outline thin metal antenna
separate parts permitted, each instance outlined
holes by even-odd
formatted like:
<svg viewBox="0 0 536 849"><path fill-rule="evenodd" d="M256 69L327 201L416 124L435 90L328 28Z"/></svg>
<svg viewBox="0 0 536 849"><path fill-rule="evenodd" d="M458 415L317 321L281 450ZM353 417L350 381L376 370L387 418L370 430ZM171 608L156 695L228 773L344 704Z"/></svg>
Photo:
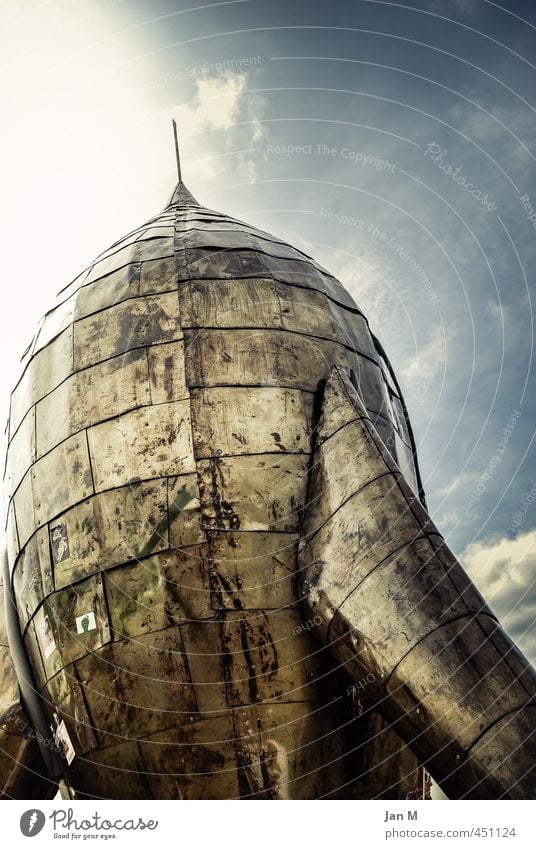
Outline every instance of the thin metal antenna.
<svg viewBox="0 0 536 849"><path fill-rule="evenodd" d="M181 169L178 139L176 122L173 118L172 120L175 146L176 158L178 177L179 184L182 183Z"/></svg>

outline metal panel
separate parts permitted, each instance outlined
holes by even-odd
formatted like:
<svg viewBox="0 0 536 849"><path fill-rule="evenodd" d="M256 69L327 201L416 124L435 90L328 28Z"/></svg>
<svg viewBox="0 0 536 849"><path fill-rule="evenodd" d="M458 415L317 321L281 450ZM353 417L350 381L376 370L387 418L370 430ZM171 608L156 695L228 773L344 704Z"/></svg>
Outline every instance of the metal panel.
<svg viewBox="0 0 536 849"><path fill-rule="evenodd" d="M50 556L48 533L46 528L42 528L31 537L17 561L13 574L13 583L19 616L23 629L42 600L54 591L54 581Z"/></svg>
<svg viewBox="0 0 536 849"><path fill-rule="evenodd" d="M181 550L185 548L205 541L205 534L200 519L200 505L197 473L168 478L169 529L170 545L172 549Z"/></svg>
<svg viewBox="0 0 536 849"><path fill-rule="evenodd" d="M355 350L359 351L375 361L379 360L377 352L370 332L368 323L363 315L339 305L328 299L327 306L337 326L339 335L342 335L344 343Z"/></svg>
<svg viewBox="0 0 536 849"><path fill-rule="evenodd" d="M72 505L86 498L93 493L93 484L85 433L69 438L39 460L35 464L25 476L14 498L20 544L23 546L37 528Z"/></svg>
<svg viewBox="0 0 536 849"><path fill-rule="evenodd" d="M19 552L18 534L17 530L14 506L13 500L9 505L7 512L6 535L6 543L8 562L12 567Z"/></svg>
<svg viewBox="0 0 536 849"><path fill-rule="evenodd" d="M37 617L41 611L48 616L55 635L57 647L48 658L43 656L43 661L48 678L71 662L93 652L111 640L107 609L102 586L103 576L99 574L57 592L50 597L36 615L36 627L39 631ZM41 648L43 655L43 644Z"/></svg>
<svg viewBox="0 0 536 849"><path fill-rule="evenodd" d="M55 308L47 313L40 328L32 353L34 355L67 328L72 322L74 302L74 298L72 296L66 300Z"/></svg>
<svg viewBox="0 0 536 849"><path fill-rule="evenodd" d="M407 699L402 682L413 700L425 708L428 733L435 739L438 751L446 738L456 741L466 751L490 724L504 715L519 708L528 701L528 694L520 684L516 684L506 661L486 638L483 630L478 624L479 618L466 617L452 622L433 632L417 645L399 665L386 687L391 696L404 710Z"/></svg>
<svg viewBox="0 0 536 849"><path fill-rule="evenodd" d="M140 293L142 295L155 294L177 290L178 284L175 259L172 255L172 257L148 261L144 261L141 266Z"/></svg>
<svg viewBox="0 0 536 849"><path fill-rule="evenodd" d="M234 799L240 796L239 781L236 760L236 734L231 716L212 718L186 724L179 728L171 728L165 732L151 735L139 743L148 774L146 779L154 798L203 800L214 799Z"/></svg>
<svg viewBox="0 0 536 849"><path fill-rule="evenodd" d="M190 422L190 403L186 400L143 408L95 426L87 430L96 491L124 485L137 479L145 479L189 473L195 470Z"/></svg>
<svg viewBox="0 0 536 849"><path fill-rule="evenodd" d="M273 387L252 388L238 387L221 387L204 390L192 390L191 395L193 436L196 458L206 458L221 455L231 455L273 452L296 452L303 453L309 451L309 436L302 395L298 390ZM270 409L270 418L265 414Z"/></svg>
<svg viewBox="0 0 536 849"><path fill-rule="evenodd" d="M69 784L78 799L109 799L113 798L130 799L141 799L149 797L146 778L143 773L143 766L137 741L116 743L118 738L111 735L108 742L109 748L96 750L80 759L76 759L69 769Z"/></svg>
<svg viewBox="0 0 536 849"><path fill-rule="evenodd" d="M314 602L319 595L328 590L332 605L339 605L349 593L377 564L401 546L408 544L415 538L415 517L408 509L390 517L390 524L384 518L384 511L377 510L377 505L388 502L392 488L398 486L393 475L387 475L370 483L356 493L328 520L308 543L303 553L302 568L308 568L315 572L313 564L331 563L338 564L336 574L321 575L314 579L314 588L311 592L311 598ZM317 522L309 525L311 531L319 527Z"/></svg>
<svg viewBox="0 0 536 849"><path fill-rule="evenodd" d="M70 435L91 425L151 402L148 368L146 353L144 349L129 352L72 375L37 405L37 440L38 456L42 455Z"/></svg>
<svg viewBox="0 0 536 849"><path fill-rule="evenodd" d="M62 382L73 370L73 336L72 327L69 327L29 362L21 379L12 394L11 400L10 423L10 436L12 436L31 406Z"/></svg>
<svg viewBox="0 0 536 849"><path fill-rule="evenodd" d="M207 563L207 570L210 580L211 605L216 610L265 609L275 609L296 604L295 564L298 535L287 533L256 533L239 531L225 533L209 532L210 541L207 547L210 557Z"/></svg>
<svg viewBox="0 0 536 849"><path fill-rule="evenodd" d="M148 240L144 242L136 242L123 248L119 247L110 255L96 262L93 266L85 282L89 283L95 280L132 263L173 256L173 237Z"/></svg>
<svg viewBox="0 0 536 849"><path fill-rule="evenodd" d="M254 615L249 612L227 614L222 622L222 649L224 653L225 673L228 703L236 707L268 701L294 702L314 701L321 696L322 688L329 685L329 678L325 678L329 668L322 663L321 652L310 634L304 630L301 611L288 609L278 611L260 612Z"/></svg>
<svg viewBox="0 0 536 849"><path fill-rule="evenodd" d="M196 705L179 629L175 627L154 633L140 635L134 641L126 640L114 643L75 662L78 675L84 688L90 711L99 740L110 745L117 741L113 735L123 735L128 738L137 738L186 721L196 713Z"/></svg>
<svg viewBox="0 0 536 849"><path fill-rule="evenodd" d="M340 614L363 634L374 634L374 644L369 646L370 656L376 657L376 662L388 675L397 663L422 639L434 629L458 616L463 617L469 612L478 613L484 606L481 598L477 598L477 604L470 605L470 597L460 597L455 590L453 582L437 558L433 547L428 539L420 539L407 545L372 569L340 607ZM399 575L404 575L403 582L399 582ZM369 603L370 598L377 601L373 604Z"/></svg>
<svg viewBox="0 0 536 849"><path fill-rule="evenodd" d="M75 672L74 666L70 665L59 672L48 681L46 688L46 696L50 703L49 713L52 719L53 711L57 713L59 721L64 721L71 741L78 756L86 754L97 746L98 742L92 727L85 703L83 694Z"/></svg>
<svg viewBox="0 0 536 849"><path fill-rule="evenodd" d="M200 547L196 547L180 552L172 551L159 554L111 571L106 574L106 590L114 639L131 638L147 633L161 630L173 625L177 625L190 619L207 618L213 615L210 605L210 593Z"/></svg>
<svg viewBox="0 0 536 849"><path fill-rule="evenodd" d="M359 357L336 342L313 338L298 334L265 329L234 330L209 330L185 331L185 341L187 346L186 367L186 378L189 386L248 385L276 385L298 388L312 392L318 390L319 382L326 379L333 364L341 365L350 372L350 368L359 369Z"/></svg>
<svg viewBox="0 0 536 849"><path fill-rule="evenodd" d="M151 399L153 404L158 404L187 398L189 395L185 380L184 347L183 341L151 346L147 351L149 370Z"/></svg>
<svg viewBox="0 0 536 849"><path fill-rule="evenodd" d="M134 263L80 288L76 296L73 319L78 320L126 300L138 296L140 285L140 263Z"/></svg>
<svg viewBox="0 0 536 849"><path fill-rule="evenodd" d="M74 326L74 358L76 370L139 347L182 339L182 333L178 319L178 297L176 292L166 294L132 299L77 322Z"/></svg>
<svg viewBox="0 0 536 849"><path fill-rule="evenodd" d="M299 454L257 455L252 456L244 455L228 459L216 458L198 463L199 483L203 523L208 529L259 531L298 531L300 513L306 501L308 477L307 457Z"/></svg>
<svg viewBox="0 0 536 849"><path fill-rule="evenodd" d="M246 281L240 280L197 281L181 285L179 293L181 317L183 327L266 327L283 328L280 305L273 281L251 279Z"/></svg>
<svg viewBox="0 0 536 849"><path fill-rule="evenodd" d="M32 407L26 415L12 439L7 450L5 482L5 489L7 497L11 497L30 466L36 458L35 407Z"/></svg>
<svg viewBox="0 0 536 849"><path fill-rule="evenodd" d="M50 523L50 543L53 557L56 588L60 588L102 569L106 569L133 559L141 555L168 548L167 491L167 479L147 483L138 483L101 493L69 510Z"/></svg>

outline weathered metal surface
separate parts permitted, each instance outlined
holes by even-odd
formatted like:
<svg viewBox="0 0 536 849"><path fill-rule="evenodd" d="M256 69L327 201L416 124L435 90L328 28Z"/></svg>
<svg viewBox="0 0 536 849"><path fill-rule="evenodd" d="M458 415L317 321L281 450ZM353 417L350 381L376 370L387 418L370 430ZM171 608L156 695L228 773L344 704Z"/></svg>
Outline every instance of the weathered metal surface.
<svg viewBox="0 0 536 849"><path fill-rule="evenodd" d="M252 227L201 207L181 184L166 211L116 243L63 291L59 307L48 314L24 362L24 374L12 397L7 475L10 558L24 642L52 724L63 723L75 757L64 774L77 796L200 798L405 798L419 782L417 758L364 698L374 694L374 683L351 685L352 658L337 660L313 638L318 622L302 605L296 550L306 524L301 563L317 577L319 557L338 567L324 587L322 570L316 586L354 615L359 581L374 596L403 569L417 581L431 556L436 564L425 585L435 614L442 617L452 587L475 608L479 601L462 577L452 582L449 557L433 529L414 541L414 522L424 513L414 497L410 521L401 516L395 529L406 548L393 559L393 541L382 524L380 505L401 475L395 467L361 492L354 492L355 481L368 462L365 447L332 437L330 491L307 501L307 486L324 487L321 470L310 466L321 397L333 365L339 365L362 390L366 406L388 447L418 492L412 437L397 386L362 314L341 284L303 253ZM396 663L404 646L403 615L409 619L414 639L427 632L413 610L417 599L412 582L386 609L382 637ZM346 409L340 398L330 409L334 429L345 424ZM451 600L458 615L470 608L457 596ZM497 654L508 651L494 632ZM380 552L387 560L375 570ZM337 541L340 526L349 534ZM355 510L361 515L356 536Z"/></svg>
<svg viewBox="0 0 536 849"><path fill-rule="evenodd" d="M168 521L167 478L141 482L103 492L73 507L49 523L47 541L49 535L56 589L67 586L98 571L122 564L139 557L145 549L149 553L168 548Z"/></svg>
<svg viewBox="0 0 536 849"><path fill-rule="evenodd" d="M87 435L96 491L122 486L130 482L191 472L195 471L190 420L190 403L186 400L146 407L94 426L87 431Z"/></svg>
<svg viewBox="0 0 536 849"><path fill-rule="evenodd" d="M137 407L149 405L151 398L147 358L144 348L110 359L76 373L70 377L37 404L36 411L36 432L37 456L41 456L71 435L101 421L110 419Z"/></svg>
<svg viewBox="0 0 536 849"><path fill-rule="evenodd" d="M514 666L510 661L511 644L418 502L377 434L355 389L341 370L334 368L326 389L313 460L302 547L298 560L302 577L302 591L319 634L356 683L366 674L368 702L382 711L450 795L474 798L533 798L536 791L536 763L533 746L522 733L527 729L536 692L536 673L517 650L514 655ZM518 756L503 773L498 766L515 745ZM504 721L518 711L514 729ZM481 748L479 742L492 728L493 733ZM353 455L352 474L347 472Z"/></svg>
<svg viewBox="0 0 536 849"><path fill-rule="evenodd" d="M15 494L14 499L15 512L20 546L23 547L36 529L69 507L93 493L93 478L85 432L70 437L36 462L26 474Z"/></svg>
<svg viewBox="0 0 536 849"><path fill-rule="evenodd" d="M140 294L140 283L141 263L133 263L117 271L79 288L75 296L74 319L78 320L132 298L134 298Z"/></svg>
<svg viewBox="0 0 536 849"><path fill-rule="evenodd" d="M148 297L136 298L114 305L105 310L81 320L74 325L74 363L77 370L133 349L153 344L172 341L183 338L178 319L178 301L176 292Z"/></svg>
<svg viewBox="0 0 536 849"><path fill-rule="evenodd" d="M12 394L11 400L9 434L11 438L20 424L25 415L34 404L63 381L73 370L73 328L70 326L47 346L35 355L28 363L20 380Z"/></svg>

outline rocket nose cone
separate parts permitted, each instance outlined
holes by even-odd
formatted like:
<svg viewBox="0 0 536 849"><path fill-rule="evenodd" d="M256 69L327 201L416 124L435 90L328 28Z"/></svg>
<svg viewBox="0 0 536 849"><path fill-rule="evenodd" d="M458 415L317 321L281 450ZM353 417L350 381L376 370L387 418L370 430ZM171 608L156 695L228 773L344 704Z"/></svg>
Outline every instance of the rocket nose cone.
<svg viewBox="0 0 536 849"><path fill-rule="evenodd" d="M182 181L180 181L175 188L167 205L167 208L174 206L185 206L189 205L198 206L200 205L195 198L186 187Z"/></svg>

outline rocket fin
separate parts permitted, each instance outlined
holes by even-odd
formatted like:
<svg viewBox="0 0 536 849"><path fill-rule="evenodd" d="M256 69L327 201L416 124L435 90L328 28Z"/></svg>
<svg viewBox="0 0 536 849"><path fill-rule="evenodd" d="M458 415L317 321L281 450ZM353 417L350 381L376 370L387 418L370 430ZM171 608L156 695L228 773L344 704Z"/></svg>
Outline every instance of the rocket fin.
<svg viewBox="0 0 536 849"><path fill-rule="evenodd" d="M504 631L450 550L378 435L354 386L340 369L334 368L326 387L310 472L308 499L298 561L301 589L309 620L315 623L317 635L356 682L366 680L368 706L381 712L451 798L536 798L536 673Z"/></svg>

